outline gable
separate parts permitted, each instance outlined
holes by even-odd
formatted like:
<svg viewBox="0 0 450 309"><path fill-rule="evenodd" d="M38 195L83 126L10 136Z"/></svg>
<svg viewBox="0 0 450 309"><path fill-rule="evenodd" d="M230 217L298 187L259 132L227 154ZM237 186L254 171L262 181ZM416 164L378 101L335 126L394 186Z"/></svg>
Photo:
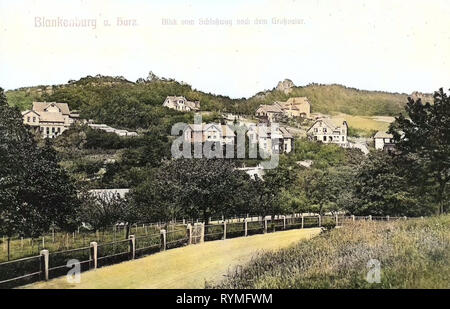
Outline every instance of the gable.
<svg viewBox="0 0 450 309"><path fill-rule="evenodd" d="M22 111L22 116L30 115L30 114L34 115L38 117L40 116L39 114L32 110L27 110L23 112Z"/></svg>

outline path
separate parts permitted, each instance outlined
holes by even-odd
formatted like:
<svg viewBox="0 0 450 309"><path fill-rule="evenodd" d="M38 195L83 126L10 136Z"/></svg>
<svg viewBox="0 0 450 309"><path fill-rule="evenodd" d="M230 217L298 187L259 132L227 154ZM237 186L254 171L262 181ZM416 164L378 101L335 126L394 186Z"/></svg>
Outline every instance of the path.
<svg viewBox="0 0 450 309"><path fill-rule="evenodd" d="M311 228L285 231L260 235L208 242L170 250L132 261L122 263L87 272L81 274L81 282L77 284L71 284L67 282L65 277L59 278L46 282L40 282L26 287L29 288L161 288L204 288L206 282L217 282L221 280L228 270L248 262L257 250L275 250L292 245L302 239L308 239L320 233L320 228Z"/></svg>

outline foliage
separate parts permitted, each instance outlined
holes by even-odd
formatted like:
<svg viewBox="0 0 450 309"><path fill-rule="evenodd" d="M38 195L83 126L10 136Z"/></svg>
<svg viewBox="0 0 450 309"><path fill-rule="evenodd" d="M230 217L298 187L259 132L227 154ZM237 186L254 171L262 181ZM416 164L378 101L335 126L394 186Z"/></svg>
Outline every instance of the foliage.
<svg viewBox="0 0 450 309"><path fill-rule="evenodd" d="M53 225L70 230L76 226L74 215L78 205L75 187L67 174L58 164L56 154L48 140L43 147L39 147L33 138L32 134L23 124L20 112L16 109L8 106L2 89L0 87L0 230L2 234L10 237L16 234L27 236L36 236L48 230Z"/></svg>
<svg viewBox="0 0 450 309"><path fill-rule="evenodd" d="M201 218L208 223L209 217L241 213L248 205L248 193L246 189L248 177L245 173L238 171L230 161L209 159L178 159L164 162L161 168L156 171L154 177L150 177L133 191L132 196L138 206L142 210L143 216L149 216L156 220L181 217Z"/></svg>
<svg viewBox="0 0 450 309"><path fill-rule="evenodd" d="M450 181L450 97L441 89L434 94L434 104L427 103L423 104L421 99L415 100L408 98L408 102L405 108L407 116L401 115L397 117L395 121L391 126L390 131L394 136L396 143L398 160L396 161L406 169L413 164L416 168L409 176L414 179L420 173L421 178L428 177L435 180L431 184L431 190L435 192L436 197L436 201L440 206L440 213L447 211L450 199L446 193L446 189ZM428 184L424 181L424 185Z"/></svg>
<svg viewBox="0 0 450 309"><path fill-rule="evenodd" d="M419 220L388 222L359 222L321 235L310 240L300 242L295 246L277 251L260 253L248 264L236 271L230 271L226 279L214 287L225 289L284 289L288 288L303 289L343 288L348 289L391 288L448 288L450 272L450 235L449 231L450 215ZM372 259L378 259L381 264L380 283L370 283L366 280L368 273L367 263Z"/></svg>

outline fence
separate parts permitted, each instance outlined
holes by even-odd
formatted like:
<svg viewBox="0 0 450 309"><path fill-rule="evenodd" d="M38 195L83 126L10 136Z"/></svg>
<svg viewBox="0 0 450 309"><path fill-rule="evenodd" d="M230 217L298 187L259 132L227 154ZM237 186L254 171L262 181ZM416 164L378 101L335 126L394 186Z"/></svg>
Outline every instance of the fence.
<svg viewBox="0 0 450 309"><path fill-rule="evenodd" d="M102 243L91 241L88 246L61 251L50 252L46 248L36 255L11 261L0 263L0 288L10 288L31 283L42 280L46 280L65 275L74 264L72 260L76 259L81 272L141 257L168 249L215 240L223 240L236 237L242 237L285 230L327 226L341 226L358 220L375 221L390 221L407 219L406 217L356 216L333 215L297 214L277 216L235 218L213 221L209 224L193 222L182 225L165 225L155 233L156 229L151 233L141 233L137 235L130 235L128 239L124 239Z"/></svg>

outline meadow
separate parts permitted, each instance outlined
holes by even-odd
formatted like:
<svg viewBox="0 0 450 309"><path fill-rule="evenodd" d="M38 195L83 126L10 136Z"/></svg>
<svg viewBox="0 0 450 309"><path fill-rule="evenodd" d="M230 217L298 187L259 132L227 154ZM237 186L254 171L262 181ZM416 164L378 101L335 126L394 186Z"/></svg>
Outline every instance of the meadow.
<svg viewBox="0 0 450 309"><path fill-rule="evenodd" d="M301 241L294 246L275 252L265 252L257 254L244 268L229 273L226 279L213 287L220 288L274 288L279 289L296 288L348 288L352 289L379 288L450 288L450 215L422 219L402 220L393 222L361 221L324 233L320 236L308 241ZM366 279L374 264L368 264L372 258L380 262L380 282L369 283Z"/></svg>

